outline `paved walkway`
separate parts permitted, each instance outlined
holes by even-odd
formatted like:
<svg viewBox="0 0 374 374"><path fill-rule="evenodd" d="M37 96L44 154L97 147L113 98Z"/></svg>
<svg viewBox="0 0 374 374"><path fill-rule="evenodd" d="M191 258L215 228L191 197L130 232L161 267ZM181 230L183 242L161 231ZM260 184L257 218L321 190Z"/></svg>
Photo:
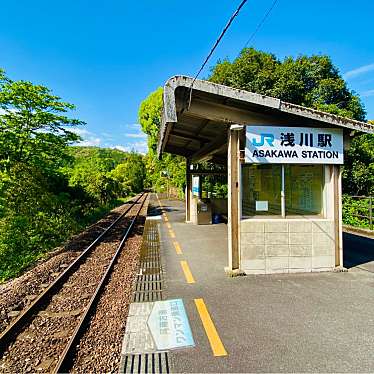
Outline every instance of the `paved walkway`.
<svg viewBox="0 0 374 374"><path fill-rule="evenodd" d="M325 273L253 276L227 278L223 269L227 262L227 227L223 224L219 225L199 226L184 223L184 204L178 201L160 200L165 212L161 227L161 235L166 284L166 298L182 298L185 304L196 346L182 351L174 351L171 357L171 372L374 372L374 273L354 268L347 273Z"/></svg>

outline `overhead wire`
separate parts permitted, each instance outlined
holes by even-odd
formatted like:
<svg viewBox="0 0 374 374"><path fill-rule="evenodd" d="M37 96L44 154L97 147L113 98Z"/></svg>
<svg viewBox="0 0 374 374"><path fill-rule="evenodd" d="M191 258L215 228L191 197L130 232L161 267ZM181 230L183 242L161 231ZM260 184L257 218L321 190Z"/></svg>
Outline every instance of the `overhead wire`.
<svg viewBox="0 0 374 374"><path fill-rule="evenodd" d="M279 0L274 0L271 6L265 14L264 16L258 24L256 28L247 41L244 47L245 49L248 45L253 39L264 23L268 17L278 1Z"/></svg>
<svg viewBox="0 0 374 374"><path fill-rule="evenodd" d="M191 104L192 96L192 92L193 86L196 80L206 65L212 55L225 34L235 18L236 18L240 11L247 1L248 0L243 0L235 11L230 18L220 35L214 44L202 65L193 79L189 88L189 95L188 104L187 108L189 109ZM268 17L274 8L278 1L279 0L274 0L272 4L263 17L245 44L244 48L246 48L248 45L254 38L257 33L265 22Z"/></svg>
<svg viewBox="0 0 374 374"><path fill-rule="evenodd" d="M204 68L212 55L220 42L235 18L236 18L240 11L247 1L248 0L242 0L242 1L238 7L232 15L221 33L218 38L215 42L209 53L204 61L202 65L193 79L189 89L189 94L188 109L190 108L192 96L192 91L193 85L201 72Z"/></svg>

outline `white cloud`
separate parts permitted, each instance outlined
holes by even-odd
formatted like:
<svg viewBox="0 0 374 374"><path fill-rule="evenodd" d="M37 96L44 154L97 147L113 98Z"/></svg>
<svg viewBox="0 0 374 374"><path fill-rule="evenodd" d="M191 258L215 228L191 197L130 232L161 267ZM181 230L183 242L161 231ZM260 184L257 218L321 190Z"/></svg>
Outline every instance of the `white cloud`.
<svg viewBox="0 0 374 374"><path fill-rule="evenodd" d="M117 145L113 147L112 148L125 152L129 152L132 150L127 147L119 145Z"/></svg>
<svg viewBox="0 0 374 374"><path fill-rule="evenodd" d="M132 129L130 128L135 129L141 130L139 129L141 129L141 125L137 123L134 123L130 124L124 124L120 125L121 128Z"/></svg>
<svg viewBox="0 0 374 374"><path fill-rule="evenodd" d="M102 141L100 137L84 128L81 128L78 127L70 129L71 132L73 132L78 135L84 139L81 141L76 143L75 145L82 146L100 146L100 145Z"/></svg>
<svg viewBox="0 0 374 374"><path fill-rule="evenodd" d="M86 129L85 128L73 127L75 128L71 128L68 130L84 138L86 136L92 136L93 134Z"/></svg>
<svg viewBox="0 0 374 374"><path fill-rule="evenodd" d="M343 77L346 79L351 78L367 73L371 71L374 71L374 63L366 65L365 65L349 71L344 74Z"/></svg>
<svg viewBox="0 0 374 374"><path fill-rule="evenodd" d="M147 142L145 141L138 141L140 142L129 143L129 144L125 146L121 145L117 145L112 148L120 150L124 152L129 152L134 151L142 154L146 154L148 149L147 146Z"/></svg>
<svg viewBox="0 0 374 374"><path fill-rule="evenodd" d="M82 142L78 142L76 145L81 146L99 146L101 143L101 139L99 138L89 138L91 139L80 141Z"/></svg>
<svg viewBox="0 0 374 374"><path fill-rule="evenodd" d="M142 139L146 138L146 134L142 133L126 133L123 135L129 138L142 138Z"/></svg>
<svg viewBox="0 0 374 374"><path fill-rule="evenodd" d="M361 96L364 97L369 97L374 96L374 89L370 90L369 90L362 92Z"/></svg>

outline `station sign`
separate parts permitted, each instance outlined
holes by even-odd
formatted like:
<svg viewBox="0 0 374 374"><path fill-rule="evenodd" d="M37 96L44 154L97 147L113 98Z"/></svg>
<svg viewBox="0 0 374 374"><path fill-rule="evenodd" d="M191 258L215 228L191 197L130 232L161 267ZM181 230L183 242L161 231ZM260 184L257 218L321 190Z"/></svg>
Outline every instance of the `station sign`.
<svg viewBox="0 0 374 374"><path fill-rule="evenodd" d="M277 127L271 126L246 126L246 137L245 162L250 163L284 163L291 164L295 163L302 164L343 164L343 130L334 128Z"/></svg>
<svg viewBox="0 0 374 374"><path fill-rule="evenodd" d="M199 196L200 190L200 177L198 176L193 176L192 179L192 192L193 196Z"/></svg>

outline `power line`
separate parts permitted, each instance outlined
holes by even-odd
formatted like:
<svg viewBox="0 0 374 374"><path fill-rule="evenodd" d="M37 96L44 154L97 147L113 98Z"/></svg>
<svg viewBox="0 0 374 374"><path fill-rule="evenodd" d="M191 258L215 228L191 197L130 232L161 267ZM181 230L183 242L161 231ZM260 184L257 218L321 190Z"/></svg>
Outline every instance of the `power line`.
<svg viewBox="0 0 374 374"><path fill-rule="evenodd" d="M243 0L240 4L236 10L232 15L218 38L214 44L208 55L197 73L194 78L191 84L189 97L188 108L190 107L192 95L192 91L193 85L201 72L204 68L210 58L218 45L228 29L235 18L236 18L240 11L247 1L248 0Z"/></svg>
<svg viewBox="0 0 374 374"><path fill-rule="evenodd" d="M259 23L256 28L247 41L244 47L245 49L248 45L253 39L268 17L278 1L279 0L274 0L271 6L266 13L262 19Z"/></svg>

